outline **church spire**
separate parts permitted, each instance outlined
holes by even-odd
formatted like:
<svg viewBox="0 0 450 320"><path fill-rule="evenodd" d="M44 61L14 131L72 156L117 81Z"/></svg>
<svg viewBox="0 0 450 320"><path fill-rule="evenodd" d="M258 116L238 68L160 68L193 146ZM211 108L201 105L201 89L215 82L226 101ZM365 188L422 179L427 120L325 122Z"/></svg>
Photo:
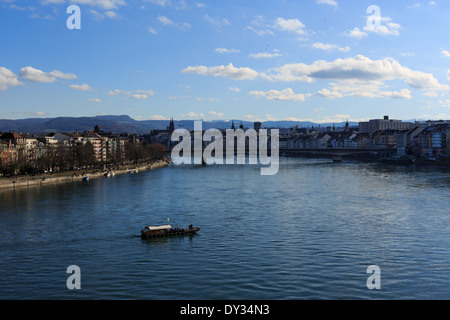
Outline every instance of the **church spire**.
<svg viewBox="0 0 450 320"><path fill-rule="evenodd" d="M173 131L174 133L175 127L174 123L173 118L171 118L169 126L169 130L172 134Z"/></svg>

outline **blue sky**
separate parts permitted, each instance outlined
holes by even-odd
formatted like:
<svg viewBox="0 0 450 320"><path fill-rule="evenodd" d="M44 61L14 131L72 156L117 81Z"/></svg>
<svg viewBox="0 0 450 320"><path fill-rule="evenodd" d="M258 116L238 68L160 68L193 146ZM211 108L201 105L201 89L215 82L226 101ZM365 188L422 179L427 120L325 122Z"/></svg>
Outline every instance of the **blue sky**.
<svg viewBox="0 0 450 320"><path fill-rule="evenodd" d="M0 0L0 118L14 119L35 117L88 116L107 114L127 114L138 120L165 119L278 120L328 122L357 121L389 115L399 119L450 119L450 2L441 0L432 1L406 0L393 1L307 0L287 1L245 0L210 1L170 0ZM81 30L68 30L66 22L71 15L65 12L72 3L80 7L81 13ZM373 4L380 9L379 24L371 27L367 20L374 21L375 12L367 10Z"/></svg>

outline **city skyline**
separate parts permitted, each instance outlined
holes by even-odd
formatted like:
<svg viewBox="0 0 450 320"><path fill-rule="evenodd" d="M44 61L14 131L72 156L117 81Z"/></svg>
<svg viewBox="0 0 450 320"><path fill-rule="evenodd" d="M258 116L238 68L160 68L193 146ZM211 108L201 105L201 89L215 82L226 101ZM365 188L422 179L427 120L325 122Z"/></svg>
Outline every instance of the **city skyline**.
<svg viewBox="0 0 450 320"><path fill-rule="evenodd" d="M0 55L0 119L11 119L94 116L108 114L128 114L135 120L167 120L171 119L202 120L290 121L324 123L380 119L385 115L402 120L449 120L450 48L445 42L449 27L450 4L443 1L410 1L388 2L329 0L285 1L259 1L258 5L231 1L224 2L171 0L70 0L41 0L31 5L26 0L0 0L0 27L4 51ZM66 23L70 15L65 10L72 4L79 6L81 13L81 30L68 30ZM371 28L369 23L376 13L367 9L374 5L380 9L379 26Z"/></svg>

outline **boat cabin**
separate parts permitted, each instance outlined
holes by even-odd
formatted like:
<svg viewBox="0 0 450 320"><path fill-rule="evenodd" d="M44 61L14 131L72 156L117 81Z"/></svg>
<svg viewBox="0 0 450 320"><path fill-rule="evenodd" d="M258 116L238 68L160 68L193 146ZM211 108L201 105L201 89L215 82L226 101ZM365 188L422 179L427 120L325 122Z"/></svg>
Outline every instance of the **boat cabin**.
<svg viewBox="0 0 450 320"><path fill-rule="evenodd" d="M147 226L141 231L147 235L162 235L167 233L172 229L171 225L163 225L159 226Z"/></svg>
<svg viewBox="0 0 450 320"><path fill-rule="evenodd" d="M141 230L141 237L142 239L146 239L150 237L170 236L177 235L184 235L188 234L190 235L195 234L198 230L199 232L200 228L194 228L191 224L188 229L181 228L177 227L173 229L171 225L162 225L160 226L148 226Z"/></svg>

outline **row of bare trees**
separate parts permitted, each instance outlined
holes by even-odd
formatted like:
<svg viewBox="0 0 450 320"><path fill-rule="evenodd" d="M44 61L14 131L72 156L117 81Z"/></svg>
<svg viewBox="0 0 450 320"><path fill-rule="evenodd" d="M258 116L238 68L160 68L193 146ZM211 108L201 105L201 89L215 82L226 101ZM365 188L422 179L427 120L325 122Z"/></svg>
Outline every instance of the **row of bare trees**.
<svg viewBox="0 0 450 320"><path fill-rule="evenodd" d="M106 159L96 159L94 147L90 142L83 144L65 145L61 144L53 145L49 145L42 149L32 150L19 149L15 150L14 156L7 158L0 157L0 174L6 176L11 175L40 174L38 173L64 171L89 168L100 168L106 165L111 165L118 166L124 164L137 164L159 159L162 159L165 155L166 146L158 143L147 144L146 142L129 142L125 143L124 148L117 148L116 152L107 154Z"/></svg>

